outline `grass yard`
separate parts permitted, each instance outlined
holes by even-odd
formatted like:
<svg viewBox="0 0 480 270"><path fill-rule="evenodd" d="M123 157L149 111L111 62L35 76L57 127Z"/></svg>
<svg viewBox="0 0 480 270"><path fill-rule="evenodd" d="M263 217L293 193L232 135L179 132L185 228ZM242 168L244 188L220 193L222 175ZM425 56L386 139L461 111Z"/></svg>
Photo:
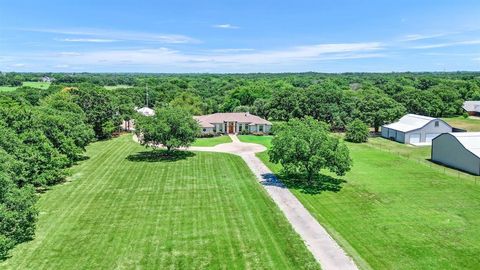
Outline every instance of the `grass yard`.
<svg viewBox="0 0 480 270"><path fill-rule="evenodd" d="M42 89L48 89L50 85L50 83L46 82L23 82L23 86L25 86ZM19 87L10 86L0 86L0 92L14 91Z"/></svg>
<svg viewBox="0 0 480 270"><path fill-rule="evenodd" d="M122 88L130 88L133 86L127 85L117 85L113 86L103 86L107 89L112 90Z"/></svg>
<svg viewBox="0 0 480 270"><path fill-rule="evenodd" d="M10 86L0 86L0 92L6 92L15 91L17 88L18 87Z"/></svg>
<svg viewBox="0 0 480 270"><path fill-rule="evenodd" d="M247 135L240 135L236 136L238 137L240 141L248 143L254 143L263 145L268 148L270 148L271 144L272 136L265 136Z"/></svg>
<svg viewBox="0 0 480 270"><path fill-rule="evenodd" d="M73 174L69 181L56 187L42 195L38 205L40 215L35 240L16 246L12 253L12 257L0 264L0 269L255 269L315 269L319 267L298 236L262 187L256 181L253 175L241 158L233 155L214 153L196 153L186 154L176 160L155 159L141 146L133 142L130 136L126 135L119 138L90 145L87 150L90 159L73 168Z"/></svg>
<svg viewBox="0 0 480 270"><path fill-rule="evenodd" d="M478 269L480 259L477 255L480 251L480 185L472 181L446 175L436 170L410 159L379 149L368 144L348 144L354 163L352 170L343 179L347 181L339 192L325 191L319 194L307 194L297 190L291 190L307 208L327 229L357 262L362 268L385 269ZM267 151L257 155L277 174L282 166L269 163ZM412 148L412 155L421 156L425 154L425 148ZM402 145L398 144L398 149L402 149Z"/></svg>
<svg viewBox="0 0 480 270"><path fill-rule="evenodd" d="M219 136L208 138L197 138L193 144L192 145L192 146L205 147L211 147L219 144L228 143L232 142L231 138L227 135L221 135L223 136Z"/></svg>
<svg viewBox="0 0 480 270"><path fill-rule="evenodd" d="M458 128L464 129L470 132L475 132L473 131L479 132L480 130L480 119L467 118L459 117L454 117L452 118L446 118L442 119L444 120L452 126Z"/></svg>

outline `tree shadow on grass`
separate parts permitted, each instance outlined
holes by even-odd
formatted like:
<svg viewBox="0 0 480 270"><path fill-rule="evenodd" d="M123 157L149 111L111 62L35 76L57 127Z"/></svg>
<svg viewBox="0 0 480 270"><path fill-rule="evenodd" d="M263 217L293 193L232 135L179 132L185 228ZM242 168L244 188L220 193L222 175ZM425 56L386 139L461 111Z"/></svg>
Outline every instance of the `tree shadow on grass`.
<svg viewBox="0 0 480 270"><path fill-rule="evenodd" d="M338 192L342 189L342 185L347 182L346 180L333 177L327 175L321 174L310 184L306 182L304 177L297 175L291 175L281 174L279 177L281 178L284 185L288 188L299 190L303 193L308 194L318 194L325 191Z"/></svg>
<svg viewBox="0 0 480 270"><path fill-rule="evenodd" d="M194 157L195 153L188 151L177 151L157 150L152 150L150 151L146 151L138 152L127 157L127 160L135 162L174 162L180 160L186 159L190 157Z"/></svg>

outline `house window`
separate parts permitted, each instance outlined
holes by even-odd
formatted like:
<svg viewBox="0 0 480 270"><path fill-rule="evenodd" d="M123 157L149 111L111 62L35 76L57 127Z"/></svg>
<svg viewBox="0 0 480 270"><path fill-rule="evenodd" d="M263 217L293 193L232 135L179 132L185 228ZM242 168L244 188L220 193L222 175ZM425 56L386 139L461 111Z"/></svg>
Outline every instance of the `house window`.
<svg viewBox="0 0 480 270"><path fill-rule="evenodd" d="M239 130L241 133L243 125L240 124L239 126Z"/></svg>
<svg viewBox="0 0 480 270"><path fill-rule="evenodd" d="M435 121L435 127L439 127L439 121Z"/></svg>
<svg viewBox="0 0 480 270"><path fill-rule="evenodd" d="M206 132L206 128L203 128L203 132Z"/></svg>
<svg viewBox="0 0 480 270"><path fill-rule="evenodd" d="M259 126L259 131L262 132L263 132L263 130L264 126L262 125Z"/></svg>

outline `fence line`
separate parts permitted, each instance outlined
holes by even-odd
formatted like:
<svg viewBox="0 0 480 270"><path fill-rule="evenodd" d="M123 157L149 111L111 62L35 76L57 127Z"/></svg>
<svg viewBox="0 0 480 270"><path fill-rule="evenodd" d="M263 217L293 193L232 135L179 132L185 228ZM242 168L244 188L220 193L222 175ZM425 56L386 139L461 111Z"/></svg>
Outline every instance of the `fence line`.
<svg viewBox="0 0 480 270"><path fill-rule="evenodd" d="M370 147L386 152L397 155L399 157L414 161L425 166L427 166L435 170L448 176L455 177L462 179L473 181L476 185L480 180L480 176L473 175L457 170L440 165L428 160L416 158L407 153L402 153L399 151L395 151L387 147L388 146L369 141L367 144Z"/></svg>

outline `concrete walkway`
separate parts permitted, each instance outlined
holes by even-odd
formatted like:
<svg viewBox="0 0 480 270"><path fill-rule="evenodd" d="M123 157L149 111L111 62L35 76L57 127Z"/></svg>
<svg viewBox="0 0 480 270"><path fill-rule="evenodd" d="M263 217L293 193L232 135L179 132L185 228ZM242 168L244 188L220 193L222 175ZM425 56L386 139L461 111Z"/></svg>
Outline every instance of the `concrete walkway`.
<svg viewBox="0 0 480 270"><path fill-rule="evenodd" d="M259 158L254 154L267 150L264 146L256 144L240 142L235 135L230 135L232 143L221 144L213 147L191 147L187 150L198 151L219 152L235 154L241 156L274 201L285 215L292 226L305 242L307 247L311 252L324 270L337 269L358 269L353 261L300 202L275 176Z"/></svg>

